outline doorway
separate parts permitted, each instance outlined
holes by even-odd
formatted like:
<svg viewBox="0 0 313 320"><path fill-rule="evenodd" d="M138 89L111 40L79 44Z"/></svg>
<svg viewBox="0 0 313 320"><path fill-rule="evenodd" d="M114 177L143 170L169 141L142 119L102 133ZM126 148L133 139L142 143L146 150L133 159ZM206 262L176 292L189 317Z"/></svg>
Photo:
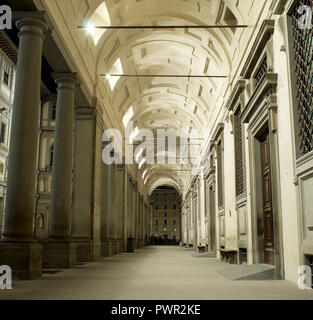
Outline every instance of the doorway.
<svg viewBox="0 0 313 320"><path fill-rule="evenodd" d="M215 192L212 184L209 188L209 193L210 217L210 226L209 230L210 242L210 251L216 253L216 220L215 201Z"/></svg>
<svg viewBox="0 0 313 320"><path fill-rule="evenodd" d="M262 209L263 231L264 263L272 265L275 265L275 251L274 230L274 226L272 192L272 184L271 163L271 159L269 137L269 133L267 129L259 138L260 148L261 167L262 195Z"/></svg>

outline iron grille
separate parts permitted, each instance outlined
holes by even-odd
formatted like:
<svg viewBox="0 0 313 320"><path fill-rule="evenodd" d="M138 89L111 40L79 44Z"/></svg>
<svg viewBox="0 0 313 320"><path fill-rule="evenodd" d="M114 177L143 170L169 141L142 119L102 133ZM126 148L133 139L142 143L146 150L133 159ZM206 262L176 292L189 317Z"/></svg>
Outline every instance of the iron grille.
<svg viewBox="0 0 313 320"><path fill-rule="evenodd" d="M223 206L224 202L224 192L223 187L224 189L223 182L223 155L221 141L218 145L218 152L217 150L218 158L218 202L219 208Z"/></svg>
<svg viewBox="0 0 313 320"><path fill-rule="evenodd" d="M243 194L244 192L244 171L243 154L242 131L241 112L241 108L237 108L239 109L235 112L235 148L236 170L236 195L239 196Z"/></svg>
<svg viewBox="0 0 313 320"><path fill-rule="evenodd" d="M265 56L261 64L256 73L254 79L255 77L256 83L256 88L259 85L264 76L267 72L268 69L267 56Z"/></svg>
<svg viewBox="0 0 313 320"><path fill-rule="evenodd" d="M301 154L300 156L304 156L313 150L313 36L312 38L313 30L311 29L301 29L299 26L299 19L301 16L298 12L298 8L303 5L313 8L313 0L299 0L294 10L291 14L292 22L292 28L293 46L295 53L294 59L295 65L296 84L297 96L297 106L299 126L299 150Z"/></svg>

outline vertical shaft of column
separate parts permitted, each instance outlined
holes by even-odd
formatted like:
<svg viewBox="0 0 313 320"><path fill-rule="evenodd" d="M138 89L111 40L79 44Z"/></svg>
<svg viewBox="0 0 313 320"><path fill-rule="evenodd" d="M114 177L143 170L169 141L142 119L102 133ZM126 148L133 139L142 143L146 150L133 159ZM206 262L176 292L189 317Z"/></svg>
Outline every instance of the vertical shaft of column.
<svg viewBox="0 0 313 320"><path fill-rule="evenodd" d="M75 145L73 189L74 190L73 203L72 226L71 234L73 239L80 240L91 240L92 204L92 176L93 164L94 136L95 112L93 108L77 108L75 111L75 118L76 122L75 129Z"/></svg>
<svg viewBox="0 0 313 320"><path fill-rule="evenodd" d="M72 73L64 73L60 74L54 74L53 76L58 86L57 105L57 112L55 138L54 150L53 167L52 187L51 194L51 210L50 233L50 238L54 240L66 240L70 238L70 231L72 195L72 182L73 160L73 148L74 126L74 112L75 90L78 83L76 74Z"/></svg>
<svg viewBox="0 0 313 320"><path fill-rule="evenodd" d="M43 13L31 13L18 13L21 17L16 24L20 31L19 36L19 47L13 110L12 119L12 126L9 150L9 161L5 219L3 235L5 239L14 240L33 241L33 227L37 160L40 100L41 66L44 33L47 29L47 26L43 19Z"/></svg>

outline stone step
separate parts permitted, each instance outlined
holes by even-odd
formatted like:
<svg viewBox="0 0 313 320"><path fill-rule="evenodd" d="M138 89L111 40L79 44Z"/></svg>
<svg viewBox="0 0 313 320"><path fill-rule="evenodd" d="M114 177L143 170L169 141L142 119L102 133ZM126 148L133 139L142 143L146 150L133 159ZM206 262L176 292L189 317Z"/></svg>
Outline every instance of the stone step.
<svg viewBox="0 0 313 320"><path fill-rule="evenodd" d="M226 264L217 269L216 271L223 276L233 281L246 281L251 280L249 281L268 280L276 280L275 271L275 266L263 264L247 265L248 264L238 265L230 265Z"/></svg>

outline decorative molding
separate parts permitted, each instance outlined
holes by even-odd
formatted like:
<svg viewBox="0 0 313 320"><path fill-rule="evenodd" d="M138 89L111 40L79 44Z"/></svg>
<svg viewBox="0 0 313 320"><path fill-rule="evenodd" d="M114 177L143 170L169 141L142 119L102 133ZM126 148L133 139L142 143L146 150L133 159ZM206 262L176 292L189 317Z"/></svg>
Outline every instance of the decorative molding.
<svg viewBox="0 0 313 320"><path fill-rule="evenodd" d="M214 132L213 137L214 142L216 143L219 137L224 130L225 126L225 124L223 123L219 123L217 127Z"/></svg>
<svg viewBox="0 0 313 320"><path fill-rule="evenodd" d="M259 33L253 46L244 66L241 73L241 77L245 79L249 79L250 78L253 71L257 62L260 57L260 52L262 52L266 46L267 43L270 39L274 32L275 21L273 20L264 20Z"/></svg>
<svg viewBox="0 0 313 320"><path fill-rule="evenodd" d="M246 81L244 80L238 80L236 83L234 88L226 104L226 109L227 109L231 111L233 110L240 96L244 90L246 86Z"/></svg>
<svg viewBox="0 0 313 320"><path fill-rule="evenodd" d="M244 123L249 123L250 120L258 108L261 103L264 99L266 95L272 95L276 90L277 85L278 75L273 73L266 73L262 81L253 94L246 106L244 110L243 109L242 119Z"/></svg>

